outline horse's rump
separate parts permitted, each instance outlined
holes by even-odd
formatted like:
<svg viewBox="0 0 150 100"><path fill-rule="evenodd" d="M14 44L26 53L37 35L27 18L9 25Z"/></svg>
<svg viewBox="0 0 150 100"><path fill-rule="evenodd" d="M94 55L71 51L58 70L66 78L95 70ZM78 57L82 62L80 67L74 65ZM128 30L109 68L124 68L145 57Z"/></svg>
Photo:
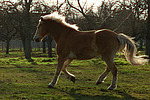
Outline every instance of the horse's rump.
<svg viewBox="0 0 150 100"><path fill-rule="evenodd" d="M96 41L99 51L99 52L101 55L105 55L108 54L109 55L113 53L113 54L116 53L119 47L119 43L117 39L117 34L116 33L112 31L107 29L105 29L97 31L96 36Z"/></svg>

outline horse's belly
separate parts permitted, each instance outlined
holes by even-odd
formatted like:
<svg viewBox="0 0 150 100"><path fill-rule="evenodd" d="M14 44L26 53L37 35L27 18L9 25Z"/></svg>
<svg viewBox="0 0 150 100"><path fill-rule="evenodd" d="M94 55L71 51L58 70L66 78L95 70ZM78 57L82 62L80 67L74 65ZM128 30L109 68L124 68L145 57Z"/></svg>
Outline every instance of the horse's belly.
<svg viewBox="0 0 150 100"><path fill-rule="evenodd" d="M97 56L98 56L98 50L94 49L96 50L92 50L84 49L82 50L81 50L78 52L76 52L70 51L69 56L69 58L73 59L77 59L84 60L93 58Z"/></svg>
<svg viewBox="0 0 150 100"><path fill-rule="evenodd" d="M76 59L85 60L93 58L99 55L98 54L97 52L89 52L91 53L86 53L78 54Z"/></svg>
<svg viewBox="0 0 150 100"><path fill-rule="evenodd" d="M91 35L87 35L83 37L83 36L78 38L77 40L76 38L73 42L69 43L72 45L70 46L72 51L70 51L69 57L71 57L75 59L79 59L83 60L86 59L84 60L89 59L90 59L97 56L98 54L98 47L97 47L95 34L89 34Z"/></svg>

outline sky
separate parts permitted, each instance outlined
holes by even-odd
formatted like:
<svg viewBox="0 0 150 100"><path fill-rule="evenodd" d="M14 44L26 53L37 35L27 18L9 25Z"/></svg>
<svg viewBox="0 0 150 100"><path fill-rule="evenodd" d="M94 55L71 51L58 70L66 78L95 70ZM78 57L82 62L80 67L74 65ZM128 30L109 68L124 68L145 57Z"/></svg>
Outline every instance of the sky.
<svg viewBox="0 0 150 100"><path fill-rule="evenodd" d="M103 1L107 1L105 2L110 1L116 1L114 0L80 0L81 4L83 4L84 5L86 1L87 3L85 4L89 6L92 5L94 3L95 6L97 6ZM33 0L36 1L44 1L45 3L56 2L58 1L56 0ZM70 2L74 1L72 2L77 2L77 0L69 0ZM21 0L10 0L14 2L20 1ZM65 0L59 0L59 3L63 2Z"/></svg>
<svg viewBox="0 0 150 100"><path fill-rule="evenodd" d="M84 4L85 6L86 4L85 9L92 6L94 3L94 7L92 8L96 9L97 6L101 5L102 1L106 1L107 3L108 0L80 0L81 5L83 8ZM39 1L40 3L40 1L47 4L47 5L51 5L52 2L57 4L57 0L33 0L34 2ZM79 4L77 4L77 0L69 0L70 3L74 3L72 4L76 6ZM63 0L58 0L58 3L62 4L61 3L65 1ZM12 0L10 1L15 2L19 1L21 0ZM116 1L114 0L109 0L111 1Z"/></svg>
<svg viewBox="0 0 150 100"><path fill-rule="evenodd" d="M92 10L95 12L97 12L97 7L101 5L102 3L102 1L109 2L122 1L124 0L80 0L81 6L85 8L83 9L87 9L93 5L94 5ZM57 4L57 0L33 0L33 2L37 2L36 1L45 3L47 5L51 5L55 3L56 4ZM78 7L77 0L70 0L68 1L76 7ZM59 5L66 0L58 0ZM21 0L10 0L14 2L20 1ZM130 1L128 0L127 0L125 1ZM114 7L116 7L115 5Z"/></svg>

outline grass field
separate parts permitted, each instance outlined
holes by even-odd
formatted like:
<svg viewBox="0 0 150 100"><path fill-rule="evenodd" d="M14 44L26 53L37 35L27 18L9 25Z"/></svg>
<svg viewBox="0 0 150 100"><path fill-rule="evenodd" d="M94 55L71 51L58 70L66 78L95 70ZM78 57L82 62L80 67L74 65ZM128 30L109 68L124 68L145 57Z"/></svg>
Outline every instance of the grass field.
<svg viewBox="0 0 150 100"><path fill-rule="evenodd" d="M48 59L47 54L37 53L33 53L32 59L26 60L23 56L23 52L18 52L14 51L7 55L0 51L0 99L5 100L10 99L14 100L18 99L37 100L142 100L147 99L145 100L150 100L150 65L139 66L135 66L131 65L125 60L123 56L118 56L114 59L118 69L118 86L116 90L107 90L107 87L111 84L112 74L110 73L104 83L99 85L95 85L98 77L105 69L105 64L100 58L96 58L91 60L81 61L75 60L68 66L68 70L76 76L76 82L75 84L70 81L65 77L64 73L62 73L58 82L55 88L47 88L48 84L53 78L57 64L57 57L49 58Z"/></svg>

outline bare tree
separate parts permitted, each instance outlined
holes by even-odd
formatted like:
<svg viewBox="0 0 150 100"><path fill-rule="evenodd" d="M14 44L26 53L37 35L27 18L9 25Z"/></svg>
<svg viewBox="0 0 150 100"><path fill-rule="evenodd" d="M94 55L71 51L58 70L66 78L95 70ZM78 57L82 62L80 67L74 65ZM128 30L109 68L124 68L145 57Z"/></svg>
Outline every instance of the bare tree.
<svg viewBox="0 0 150 100"><path fill-rule="evenodd" d="M24 22L25 26L24 29L25 27L25 58L27 59L31 59L31 27L30 14L30 6L32 2L32 0L25 0L24 6L25 4L24 9L24 16L25 24Z"/></svg>
<svg viewBox="0 0 150 100"><path fill-rule="evenodd" d="M66 0L68 5L73 9L74 9L79 12L79 13L83 15L83 16L86 20L87 21L87 25L85 26L89 25L87 29L85 30L96 29L104 28L108 28L111 26L106 24L111 22L109 22L110 20L108 19L111 19L114 15L115 17L115 14L119 12L122 7L121 2L117 1L110 1L110 0L107 2L104 1L106 0L102 1L102 2L99 7L96 8L98 8L98 12L94 12L94 3L89 7L88 8L84 7L88 5L85 4L89 1L85 1L85 3L81 5L80 0L77 0L77 2L78 6L73 5L73 3L72 3L68 0ZM84 19L81 20L84 20L83 23L85 23L85 21Z"/></svg>
<svg viewBox="0 0 150 100"><path fill-rule="evenodd" d="M6 42L6 54L9 54L9 45L11 40L16 34L17 33L15 28L14 27L14 20L12 19L12 15L11 14L15 12L14 8L14 4L13 6L12 2L6 1L2 1L4 2L0 2L1 3L0 8L0 9L2 13L1 17L1 21L0 26L1 26L0 29L1 31L0 36L2 41Z"/></svg>
<svg viewBox="0 0 150 100"><path fill-rule="evenodd" d="M147 24L147 28L146 41L146 54L149 55L149 59L150 57L150 0L147 0L148 6L148 11Z"/></svg>
<svg viewBox="0 0 150 100"><path fill-rule="evenodd" d="M88 12L91 11L92 7L93 9L94 4L93 2L93 5L91 5L90 9L84 9L86 5L87 6L86 4L87 0L83 6L81 6L81 4L80 0L77 0L78 7L74 6L73 3L69 2L72 0L68 1L70 0L66 0L67 3L71 8L76 10L84 16L88 23L90 29L94 29L93 25L94 27L95 25L94 21L92 21L92 17L87 15Z"/></svg>
<svg viewBox="0 0 150 100"><path fill-rule="evenodd" d="M23 42L24 45L25 55L26 58L31 58L31 30L30 15L30 7L32 0L21 0L21 1L17 3L11 2L10 0L8 1L4 1L0 3L3 3L2 8L3 11L7 12L7 15L10 16L12 16L8 18L7 16L7 20L9 20L9 22L13 21L13 23L11 23L13 27L12 29L14 29L20 32L17 32L22 34L20 35L24 38L22 39L26 42ZM7 23L10 25L8 22ZM7 27L6 25L5 28ZM16 16L17 15L19 16ZM16 22L17 21L19 22Z"/></svg>
<svg viewBox="0 0 150 100"><path fill-rule="evenodd" d="M131 32L132 30L132 36L136 37L135 40L136 41L140 40L140 49L142 50L143 43L145 39L145 35L147 38L146 33L146 20L148 13L145 11L148 9L148 5L147 0L139 0L129 1L125 3L125 0L124 0L124 4L122 5L124 5L126 9L130 9L133 14L132 15L130 20L131 22L131 27L132 29L128 31Z"/></svg>

